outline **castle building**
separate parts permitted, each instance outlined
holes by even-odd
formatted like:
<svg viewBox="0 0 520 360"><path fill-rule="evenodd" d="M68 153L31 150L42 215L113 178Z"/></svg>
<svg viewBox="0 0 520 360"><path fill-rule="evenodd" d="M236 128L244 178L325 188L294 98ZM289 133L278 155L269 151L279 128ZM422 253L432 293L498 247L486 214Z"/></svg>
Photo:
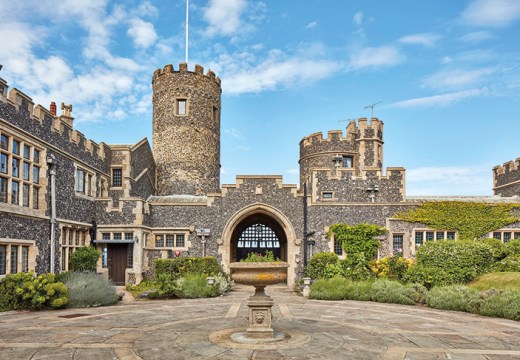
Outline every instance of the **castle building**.
<svg viewBox="0 0 520 360"><path fill-rule="evenodd" d="M56 104L52 103L49 109L34 104L31 98L17 88L8 89L6 81L0 78L0 275L34 270L38 273L68 271L70 255L79 247L91 244L102 252L97 269L118 284L135 283L153 275L154 259L181 256L216 256L224 267L247 256L249 252L273 251L276 256L289 263L288 286L292 286L302 273L304 261L317 252L331 251L345 257L339 243L327 236L328 228L335 223L371 223L385 226L389 232L381 241L380 257L399 252L408 257L414 256L417 247L427 240L457 239L454 229L434 230L423 225L395 219L394 215L426 201L456 200L495 203L520 203L520 159L493 168L495 197L407 197L405 191L405 168L399 167L383 168L384 140L383 122L376 118L351 121L345 131L337 130L305 136L300 143L300 186L284 184L281 176L261 175L238 175L235 184L220 185L220 140L221 80L211 71L205 72L199 64L191 72L185 62L176 69L171 64L155 71L152 78L153 98L153 148L146 138L133 145L110 145L92 142L75 129L71 105L61 104L62 114L57 116ZM505 242L520 237L520 222L488 234Z"/></svg>

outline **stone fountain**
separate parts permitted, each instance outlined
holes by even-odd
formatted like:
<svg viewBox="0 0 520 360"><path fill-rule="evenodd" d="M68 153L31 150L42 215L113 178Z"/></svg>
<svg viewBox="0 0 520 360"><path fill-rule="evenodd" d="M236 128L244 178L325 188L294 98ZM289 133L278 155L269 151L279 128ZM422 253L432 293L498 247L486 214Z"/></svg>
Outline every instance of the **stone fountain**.
<svg viewBox="0 0 520 360"><path fill-rule="evenodd" d="M246 340L250 339L258 342L265 341L276 341L275 333L272 327L272 313L271 309L274 304L273 299L265 294L264 290L267 285L271 285L286 281L289 264L284 262L236 262L229 265L232 279L237 283L245 285L251 285L255 287L255 294L248 298L247 305L249 308L249 322L248 327L243 334Z"/></svg>

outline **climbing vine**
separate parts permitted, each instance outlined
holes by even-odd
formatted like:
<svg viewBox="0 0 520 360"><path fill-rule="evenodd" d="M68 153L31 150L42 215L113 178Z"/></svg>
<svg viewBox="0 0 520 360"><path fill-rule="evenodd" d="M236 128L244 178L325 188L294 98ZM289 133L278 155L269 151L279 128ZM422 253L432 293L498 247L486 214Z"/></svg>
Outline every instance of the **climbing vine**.
<svg viewBox="0 0 520 360"><path fill-rule="evenodd" d="M453 230L458 231L459 239L470 239L479 238L494 230L498 229L510 224L520 221L519 217L512 214L511 210L520 208L520 205L510 204L489 204L465 202L447 201L443 202L428 202L408 211L394 215L395 218L401 219L410 222L422 223L435 230Z"/></svg>
<svg viewBox="0 0 520 360"><path fill-rule="evenodd" d="M341 241L343 249L344 249L347 255L362 254L366 260L370 260L376 257L378 248L380 247L380 242L374 237L385 234L388 231L383 227L371 224L361 224L351 225L339 223L331 226L327 235L329 236L334 235L336 240Z"/></svg>

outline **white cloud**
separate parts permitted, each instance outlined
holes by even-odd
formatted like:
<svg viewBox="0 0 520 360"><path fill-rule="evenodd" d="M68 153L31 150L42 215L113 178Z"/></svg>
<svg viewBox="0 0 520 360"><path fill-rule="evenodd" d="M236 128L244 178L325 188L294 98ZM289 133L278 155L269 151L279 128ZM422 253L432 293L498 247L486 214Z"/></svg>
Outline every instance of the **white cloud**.
<svg viewBox="0 0 520 360"><path fill-rule="evenodd" d="M462 20L469 25L480 26L497 26L495 27L505 26L519 19L520 19L520 1L516 0L476 0L466 8L462 15Z"/></svg>
<svg viewBox="0 0 520 360"><path fill-rule="evenodd" d="M473 195L488 195L492 186L491 166L487 165L460 167L451 166L445 167L423 167L412 169L407 169L406 177L407 185L407 195L416 196L430 196L435 195L439 196L454 195L460 195L464 196Z"/></svg>
<svg viewBox="0 0 520 360"><path fill-rule="evenodd" d="M235 128L228 128L223 130L224 134L226 134L236 139L240 139L243 138L243 135L241 131Z"/></svg>
<svg viewBox="0 0 520 360"><path fill-rule="evenodd" d="M138 8L137 10L137 14L141 16L147 16L156 17L160 14L159 13L156 7L148 1L144 1Z"/></svg>
<svg viewBox="0 0 520 360"><path fill-rule="evenodd" d="M427 47L433 46L441 37L442 36L430 33L422 33L418 34L413 34L405 36L400 38L399 41L406 44L410 44L421 45Z"/></svg>
<svg viewBox="0 0 520 360"><path fill-rule="evenodd" d="M462 69L438 72L422 80L422 86L430 88L458 88L479 83L487 76L496 72L496 68L487 67L473 70L464 70Z"/></svg>
<svg viewBox="0 0 520 360"><path fill-rule="evenodd" d="M313 21L311 22L306 25L306 29L314 29L317 25L317 21Z"/></svg>
<svg viewBox="0 0 520 360"><path fill-rule="evenodd" d="M489 32L487 31L475 31L477 32L472 32L464 35L458 38L460 41L468 43L477 43L495 38L496 37Z"/></svg>
<svg viewBox="0 0 520 360"><path fill-rule="evenodd" d="M340 66L338 63L326 60L302 60L300 57L296 57L282 60L271 57L255 66L237 66L233 63L234 71L230 72L224 71L226 80L223 84L223 92L231 94L235 94L273 90L279 87L316 81L330 76L335 73Z"/></svg>
<svg viewBox="0 0 520 360"><path fill-rule="evenodd" d="M357 27L361 26L363 19L363 13L362 11L358 11L353 17L353 21L354 25L359 26Z"/></svg>
<svg viewBox="0 0 520 360"><path fill-rule="evenodd" d="M247 5L246 0L210 0L210 3L208 7L204 9L204 19L208 22L208 26L205 32L207 36L212 37L218 35L229 36L234 34L240 27L242 22L241 17Z"/></svg>
<svg viewBox="0 0 520 360"><path fill-rule="evenodd" d="M467 98L479 96L489 93L489 89L485 88L479 89L474 89L463 91L448 93L426 97L417 98L405 100L393 103L388 106L391 107L400 108L423 107L432 107L439 106L443 107L448 106L455 103Z"/></svg>
<svg viewBox="0 0 520 360"><path fill-rule="evenodd" d="M156 42L158 37L153 24L145 21L139 18L133 18L130 22L129 28L127 32L132 38L135 45L142 48L148 48Z"/></svg>
<svg viewBox="0 0 520 360"><path fill-rule="evenodd" d="M405 59L404 55L402 55L396 47L390 46L382 46L380 47L368 47L356 52L350 59L349 68L353 70L365 68L370 68L391 67L402 63Z"/></svg>

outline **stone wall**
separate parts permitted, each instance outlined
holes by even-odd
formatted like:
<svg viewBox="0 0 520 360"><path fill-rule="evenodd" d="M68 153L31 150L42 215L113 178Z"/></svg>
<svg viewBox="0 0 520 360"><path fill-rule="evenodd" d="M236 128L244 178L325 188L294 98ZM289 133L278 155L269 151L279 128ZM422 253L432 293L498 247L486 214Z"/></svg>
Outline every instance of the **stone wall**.
<svg viewBox="0 0 520 360"><path fill-rule="evenodd" d="M220 128L221 94L220 79L215 77L214 73L210 71L204 76L202 66L197 65L194 72L187 71L187 64L182 63L178 71L174 71L172 65L167 65L162 69L156 70L153 77L153 150L158 170L157 185L159 195L183 194L202 195L219 190L220 182ZM177 114L177 105L179 100L186 100L186 115Z"/></svg>
<svg viewBox="0 0 520 360"><path fill-rule="evenodd" d="M138 143L136 146L132 148L131 159L131 176L134 181L130 192L130 196L146 199L150 196L155 194L155 173L156 171L154 158L148 140Z"/></svg>

